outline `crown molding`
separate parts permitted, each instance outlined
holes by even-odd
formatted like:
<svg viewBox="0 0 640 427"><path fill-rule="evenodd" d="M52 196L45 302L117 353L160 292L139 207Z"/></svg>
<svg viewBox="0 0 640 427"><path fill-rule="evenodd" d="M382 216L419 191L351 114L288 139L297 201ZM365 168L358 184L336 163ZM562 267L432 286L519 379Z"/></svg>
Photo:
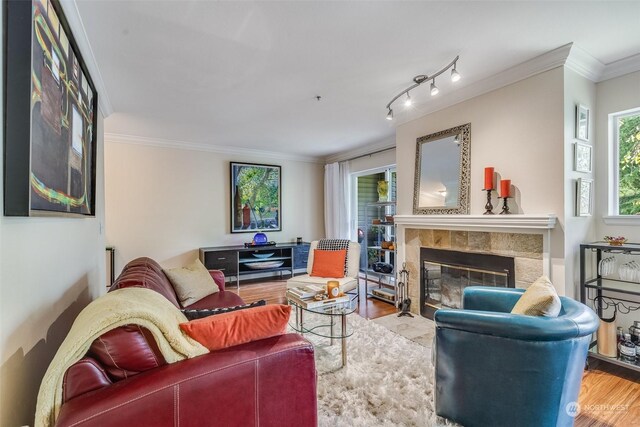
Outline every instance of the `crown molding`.
<svg viewBox="0 0 640 427"><path fill-rule="evenodd" d="M555 68L563 66L596 83L636 71L640 71L640 53L608 64L603 63L581 48L574 43L569 43L482 80L470 84L439 99L417 107L410 111L397 116L398 120L393 120L396 127L416 119L459 103L528 78Z"/></svg>
<svg viewBox="0 0 640 427"><path fill-rule="evenodd" d="M573 43L565 64L567 68L572 70L582 76L594 82L600 81L605 69L605 64L600 61L583 49Z"/></svg>
<svg viewBox="0 0 640 427"><path fill-rule="evenodd" d="M607 63L599 81L607 80L627 74L634 72L640 71L640 53L622 59L608 64Z"/></svg>
<svg viewBox="0 0 640 427"><path fill-rule="evenodd" d="M96 88L98 93L98 100L99 108L105 118L112 114L114 111L111 103L101 74L91 46L75 0L59 0L68 23L73 33L76 42Z"/></svg>
<svg viewBox="0 0 640 427"><path fill-rule="evenodd" d="M558 67L564 66L574 47L574 43L569 43L482 80L475 82L433 102L415 108L409 112L403 113L402 118L395 116L399 119L394 121L395 127L448 107L539 74ZM395 147L395 139L391 138L359 148L331 155L325 158L326 163L341 161L360 156L387 148Z"/></svg>
<svg viewBox="0 0 640 427"><path fill-rule="evenodd" d="M471 83L447 95L425 105L418 106L408 113L404 114L394 123L396 127L421 117L489 92L493 91L517 82L558 67L564 66L572 50L573 42L562 46L479 81Z"/></svg>
<svg viewBox="0 0 640 427"><path fill-rule="evenodd" d="M376 152L396 147L395 135L377 142L349 150L327 156L324 160L325 164L344 161L376 153Z"/></svg>
<svg viewBox="0 0 640 427"><path fill-rule="evenodd" d="M597 83L630 73L640 71L640 53L606 64L601 62L586 51L578 46L573 44L566 62L566 67L574 71L580 75L596 83Z"/></svg>
<svg viewBox="0 0 640 427"><path fill-rule="evenodd" d="M321 164L325 163L323 158L319 157L299 155L270 151L237 147L231 147L214 145L202 143L195 143L186 141L174 140L110 133L105 133L104 138L105 143L115 143L137 145L183 150L187 150L205 152L266 158L280 160L287 160Z"/></svg>

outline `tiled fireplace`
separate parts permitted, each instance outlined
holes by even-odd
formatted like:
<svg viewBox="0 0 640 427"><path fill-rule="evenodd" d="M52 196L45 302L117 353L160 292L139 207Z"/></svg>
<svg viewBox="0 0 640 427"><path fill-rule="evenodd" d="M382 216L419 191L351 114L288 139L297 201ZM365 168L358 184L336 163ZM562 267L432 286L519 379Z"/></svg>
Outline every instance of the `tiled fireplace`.
<svg viewBox="0 0 640 427"><path fill-rule="evenodd" d="M515 277L514 258L509 256L426 247L420 247L420 275L419 288L420 296L419 301L421 315L433 320L434 311L440 308L462 308L462 293L466 287L475 286L515 287Z"/></svg>
<svg viewBox="0 0 640 427"><path fill-rule="evenodd" d="M405 215L396 217L399 241L403 242L399 260L404 261L409 274L407 293L412 302L411 311L429 318L438 306L458 308L460 304L464 287L476 285L503 286L525 288L543 274L549 275L549 251L551 230L557 221L553 215L530 217L522 215L510 215L508 219L494 217L488 219L481 216L423 216ZM449 282L449 286L443 287L443 279ZM437 279L427 283L426 279ZM432 288L425 289L428 283Z"/></svg>

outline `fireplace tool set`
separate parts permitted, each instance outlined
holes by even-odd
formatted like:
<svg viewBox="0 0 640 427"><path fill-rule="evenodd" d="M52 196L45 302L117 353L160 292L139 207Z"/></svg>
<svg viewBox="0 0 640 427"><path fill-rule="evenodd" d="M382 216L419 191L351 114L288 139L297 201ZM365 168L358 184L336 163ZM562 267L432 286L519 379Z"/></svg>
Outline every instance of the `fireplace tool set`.
<svg viewBox="0 0 640 427"><path fill-rule="evenodd" d="M410 312L411 301L407 293L407 288L409 273L406 267L406 263L403 263L402 270L398 273L399 277L398 286L399 295L399 299L401 304L401 311L398 315L398 317L406 316L413 317L413 316Z"/></svg>

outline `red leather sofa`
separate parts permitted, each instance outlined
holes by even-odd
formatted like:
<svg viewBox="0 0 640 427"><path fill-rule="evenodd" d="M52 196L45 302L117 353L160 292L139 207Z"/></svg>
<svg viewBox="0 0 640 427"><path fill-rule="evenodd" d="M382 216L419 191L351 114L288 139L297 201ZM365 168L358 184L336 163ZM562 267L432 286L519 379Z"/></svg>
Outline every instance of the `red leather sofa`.
<svg viewBox="0 0 640 427"><path fill-rule="evenodd" d="M64 376L63 404L55 426L181 426L317 426L316 376L313 346L298 334L286 334L236 346L172 364L167 364L158 349L152 336L146 329L131 325L112 330L95 340L86 356L68 369ZM173 287L158 264L150 258L139 258L128 264L110 290L133 286L145 287L159 292L175 305L180 307ZM232 292L224 290L224 275L218 271L211 271L212 276L221 290L185 308L209 308L242 305L242 299Z"/></svg>

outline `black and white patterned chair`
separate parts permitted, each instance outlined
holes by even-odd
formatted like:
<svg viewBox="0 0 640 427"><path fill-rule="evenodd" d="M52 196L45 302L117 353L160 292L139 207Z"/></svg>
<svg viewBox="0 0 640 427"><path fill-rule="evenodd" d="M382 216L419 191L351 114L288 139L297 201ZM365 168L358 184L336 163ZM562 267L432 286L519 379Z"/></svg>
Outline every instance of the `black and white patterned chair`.
<svg viewBox="0 0 640 427"><path fill-rule="evenodd" d="M310 245L307 268L307 274L293 277L287 281L287 288L299 287L311 284L320 285L326 285L327 281L331 280L335 280L339 282L342 292L349 292L355 295L358 293L358 283L360 252L360 244L352 241L347 241L348 246L346 263L345 276L341 278L335 278L317 277L311 276L314 259L314 250L324 248L328 250L334 249L330 241L326 240L322 241L312 241Z"/></svg>

